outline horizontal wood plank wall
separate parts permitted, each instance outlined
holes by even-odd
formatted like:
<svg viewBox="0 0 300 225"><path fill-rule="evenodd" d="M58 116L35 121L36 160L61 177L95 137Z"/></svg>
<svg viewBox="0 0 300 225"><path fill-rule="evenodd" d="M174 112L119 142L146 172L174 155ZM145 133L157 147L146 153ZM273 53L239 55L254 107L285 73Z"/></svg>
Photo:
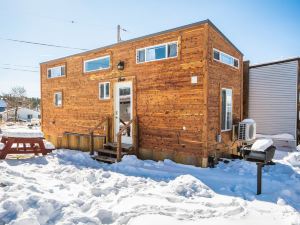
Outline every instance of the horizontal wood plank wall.
<svg viewBox="0 0 300 225"><path fill-rule="evenodd" d="M206 117L210 118L210 129L217 124L218 111L218 96L213 95L209 100L211 109L206 110L207 92L205 78L208 72L206 59L208 34L206 24L132 42L122 44L94 53L69 57L60 61L56 61L49 64L41 64L42 88L42 103L43 107L42 120L42 129L48 135L61 136L65 132L87 133L87 129L82 128L82 126L94 127L103 115L114 116L114 85L120 77L133 81L135 93L133 93L134 105L133 113L139 117L139 130L140 154L141 158L149 158L158 160L166 158L172 159L178 162L200 165L207 143ZM172 41L179 41L178 57L159 61L136 64L136 49ZM88 73L83 73L83 61L110 54L112 67L107 70ZM209 62L214 64L211 68L213 75L209 81L218 84L220 77L236 87L240 80L230 81L226 74L220 75L219 71L224 70L233 77L239 79L236 71L223 66L217 65L217 67L210 57ZM67 76L58 78L47 79L47 68L63 64L67 64ZM111 81L110 100L99 100L99 92L98 88L99 82ZM211 48L215 41L235 56L241 58L213 32L214 37L210 41ZM53 106L54 93L58 91L63 91L63 106L59 108ZM117 63L121 60L125 62L125 68L122 72L117 70ZM191 84L191 76L197 76L198 84ZM235 95L235 101L240 98L238 86ZM240 107L235 106L235 117L239 114ZM110 135L113 139L113 125ZM210 131L210 141L212 141L211 135L215 132ZM216 74L216 79L212 78ZM209 85L214 88L214 84Z"/></svg>
<svg viewBox="0 0 300 225"><path fill-rule="evenodd" d="M229 154L234 153L235 147L232 141L232 131L221 132L221 88L232 88L233 94L233 124L237 124L241 119L242 115L242 102L243 62L243 56L238 52L217 32L211 27L209 27L209 38L208 68L208 107L207 105L208 113L208 151L210 155L227 153ZM218 49L239 59L239 68L237 69L228 65L218 62L213 59L213 48ZM216 142L216 135L221 134L222 140L221 144Z"/></svg>

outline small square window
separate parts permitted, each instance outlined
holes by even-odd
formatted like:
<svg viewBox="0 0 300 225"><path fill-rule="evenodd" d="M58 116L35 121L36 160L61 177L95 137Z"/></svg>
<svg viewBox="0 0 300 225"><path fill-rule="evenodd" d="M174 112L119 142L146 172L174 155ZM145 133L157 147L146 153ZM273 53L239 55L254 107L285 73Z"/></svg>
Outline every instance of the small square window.
<svg viewBox="0 0 300 225"><path fill-rule="evenodd" d="M47 73L48 77L48 78L52 78L65 76L65 66L59 66L55 67L49 68Z"/></svg>
<svg viewBox="0 0 300 225"><path fill-rule="evenodd" d="M103 82L105 83L100 83L99 86L99 97L101 100L110 99L110 82Z"/></svg>
<svg viewBox="0 0 300 225"><path fill-rule="evenodd" d="M54 103L56 107L61 107L62 105L62 92L56 92L54 95Z"/></svg>

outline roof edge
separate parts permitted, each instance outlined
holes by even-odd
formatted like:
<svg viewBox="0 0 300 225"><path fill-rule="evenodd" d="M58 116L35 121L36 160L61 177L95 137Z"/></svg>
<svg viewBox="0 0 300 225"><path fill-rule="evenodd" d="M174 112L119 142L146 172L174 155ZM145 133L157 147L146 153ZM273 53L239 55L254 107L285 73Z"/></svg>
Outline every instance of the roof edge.
<svg viewBox="0 0 300 225"><path fill-rule="evenodd" d="M249 66L249 70L251 68L255 68L260 67L267 66L271 65L284 63L293 61L297 61L299 60L300 62L300 56L296 57L294 57L281 60L272 61L264 63L258 64L256 64Z"/></svg>
<svg viewBox="0 0 300 225"><path fill-rule="evenodd" d="M212 22L208 19L201 21L181 26L173 28L158 32L146 35L141 36L136 38L134 38L117 43L112 44L82 52L62 57L42 62L39 64L41 65L49 63L56 62L60 60L63 60L70 57L79 56L100 51L105 49L114 47L120 45L136 41L152 37L157 36L171 32L172 32L197 26L205 24L208 24L214 28L226 41L236 49L239 53L243 55L243 53L226 37Z"/></svg>

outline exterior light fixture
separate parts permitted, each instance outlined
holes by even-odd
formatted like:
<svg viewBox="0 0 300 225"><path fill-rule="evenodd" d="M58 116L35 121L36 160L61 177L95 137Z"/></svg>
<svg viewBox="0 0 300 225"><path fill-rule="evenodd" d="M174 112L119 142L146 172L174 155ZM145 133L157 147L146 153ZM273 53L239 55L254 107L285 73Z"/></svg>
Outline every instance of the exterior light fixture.
<svg viewBox="0 0 300 225"><path fill-rule="evenodd" d="M119 61L118 65L117 66L118 70L124 70L125 65L124 61Z"/></svg>

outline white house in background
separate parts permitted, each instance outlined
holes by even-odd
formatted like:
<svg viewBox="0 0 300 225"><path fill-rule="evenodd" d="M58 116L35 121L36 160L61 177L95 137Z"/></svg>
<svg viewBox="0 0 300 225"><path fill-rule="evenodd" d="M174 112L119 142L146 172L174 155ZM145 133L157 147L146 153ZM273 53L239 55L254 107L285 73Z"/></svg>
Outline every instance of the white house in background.
<svg viewBox="0 0 300 225"><path fill-rule="evenodd" d="M2 112L6 110L7 106L7 104L4 100L0 99L0 112Z"/></svg>
<svg viewBox="0 0 300 225"><path fill-rule="evenodd" d="M25 121L30 122L32 118L33 119L40 119L40 112L38 111L23 107L19 107L17 111L17 119L20 121ZM15 109L11 109L0 113L1 116L3 121L14 121L15 115Z"/></svg>
<svg viewBox="0 0 300 225"><path fill-rule="evenodd" d="M248 77L249 81L248 100L248 118L252 118L256 121L258 134L271 135L276 138L275 142L291 145L295 146L298 139L300 111L299 85L300 69L300 58L298 57L279 61L249 66Z"/></svg>

